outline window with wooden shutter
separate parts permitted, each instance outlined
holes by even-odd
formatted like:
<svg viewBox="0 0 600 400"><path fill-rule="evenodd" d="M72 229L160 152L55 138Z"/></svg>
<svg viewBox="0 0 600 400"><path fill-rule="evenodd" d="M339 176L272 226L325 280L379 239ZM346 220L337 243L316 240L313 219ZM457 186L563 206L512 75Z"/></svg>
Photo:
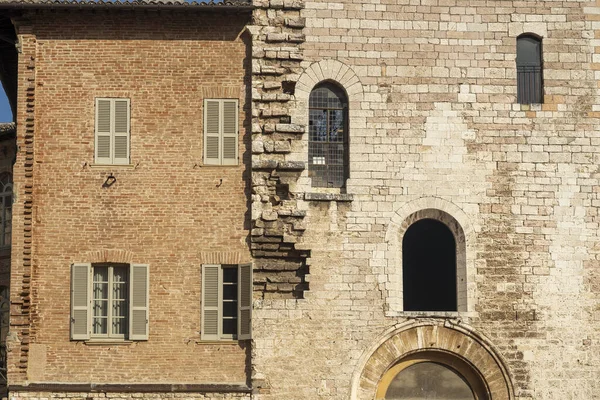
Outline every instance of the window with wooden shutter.
<svg viewBox="0 0 600 400"><path fill-rule="evenodd" d="M148 330L149 320L149 306L148 302L149 280L148 265L134 264L131 266L130 305L130 318L129 338L132 340L147 340L149 334Z"/></svg>
<svg viewBox="0 0 600 400"><path fill-rule="evenodd" d="M130 163L130 99L108 98L96 98L96 122L95 145L95 164L108 164L125 165Z"/></svg>
<svg viewBox="0 0 600 400"><path fill-rule="evenodd" d="M202 329L201 338L204 340L218 340L220 336L219 335L219 302L220 292L219 285L220 265L202 265Z"/></svg>
<svg viewBox="0 0 600 400"><path fill-rule="evenodd" d="M80 340L113 339L148 340L149 300L149 274L147 265L133 264L102 263L98 264L79 263L72 266L71 296L71 340Z"/></svg>
<svg viewBox="0 0 600 400"><path fill-rule="evenodd" d="M202 265L202 319L201 338L205 340L243 340L251 338L252 281L252 267L249 263L244 265Z"/></svg>
<svg viewBox="0 0 600 400"><path fill-rule="evenodd" d="M209 165L238 165L238 100L232 99L205 99L204 104L204 164Z"/></svg>
<svg viewBox="0 0 600 400"><path fill-rule="evenodd" d="M251 317L252 311L253 289L252 265L250 264L239 265L238 272L238 340L251 339Z"/></svg>
<svg viewBox="0 0 600 400"><path fill-rule="evenodd" d="M72 264L71 277L71 340L86 340L90 338L90 286L91 264L80 263L82 264Z"/></svg>

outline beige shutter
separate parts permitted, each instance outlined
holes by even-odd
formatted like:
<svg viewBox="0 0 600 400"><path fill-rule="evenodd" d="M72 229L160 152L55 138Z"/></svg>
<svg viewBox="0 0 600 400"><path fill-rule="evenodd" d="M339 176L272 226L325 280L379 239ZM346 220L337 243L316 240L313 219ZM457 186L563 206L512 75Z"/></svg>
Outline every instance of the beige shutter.
<svg viewBox="0 0 600 400"><path fill-rule="evenodd" d="M129 149L130 145L130 104L129 99L114 99L114 119L113 164L130 164L130 153Z"/></svg>
<svg viewBox="0 0 600 400"><path fill-rule="evenodd" d="M109 164L112 162L111 151L111 138L112 134L111 123L111 99L96 99L96 112L95 145L95 163L100 164Z"/></svg>
<svg viewBox="0 0 600 400"><path fill-rule="evenodd" d="M220 337L219 333L220 329L219 322L220 322L219 311L219 291L219 281L220 265L202 265L202 315L201 340L218 340Z"/></svg>
<svg viewBox="0 0 600 400"><path fill-rule="evenodd" d="M251 317L252 311L253 291L252 264L243 264L238 267L238 340L245 340L251 338Z"/></svg>
<svg viewBox="0 0 600 400"><path fill-rule="evenodd" d="M148 265L132 264L130 271L130 291L129 340L148 340L149 332L149 276Z"/></svg>
<svg viewBox="0 0 600 400"><path fill-rule="evenodd" d="M220 155L220 101L216 100L205 100L204 105L204 164L211 165L217 165L221 164Z"/></svg>
<svg viewBox="0 0 600 400"><path fill-rule="evenodd" d="M238 165L238 100L222 100L222 165Z"/></svg>
<svg viewBox="0 0 600 400"><path fill-rule="evenodd" d="M91 293L91 264L73 264L71 274L71 340L88 340L90 337L90 325L91 313L90 309Z"/></svg>

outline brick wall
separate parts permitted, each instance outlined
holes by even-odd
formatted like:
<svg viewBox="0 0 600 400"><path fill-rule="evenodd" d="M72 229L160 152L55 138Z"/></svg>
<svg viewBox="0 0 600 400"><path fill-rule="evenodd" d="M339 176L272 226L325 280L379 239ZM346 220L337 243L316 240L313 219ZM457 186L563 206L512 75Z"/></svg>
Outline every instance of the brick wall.
<svg viewBox="0 0 600 400"><path fill-rule="evenodd" d="M11 343L9 381L12 386L24 382L66 382L245 383L249 349L245 342L207 343L200 341L201 263L206 262L241 263L251 260L247 244L249 179L247 171L249 110L247 85L249 70L244 30L248 15L165 12L56 12L29 13L16 23L23 50L20 56L18 134L19 149L15 171L18 204L15 213L15 260L12 271L13 339ZM150 269L149 340L125 345L89 345L69 339L70 289L70 265L75 262L101 262L122 261L148 264ZM240 165L231 167L203 166L202 111L204 98L239 98L240 144ZM94 114L96 97L125 97L131 100L131 166L94 166ZM102 186L111 173L117 180L111 187Z"/></svg>

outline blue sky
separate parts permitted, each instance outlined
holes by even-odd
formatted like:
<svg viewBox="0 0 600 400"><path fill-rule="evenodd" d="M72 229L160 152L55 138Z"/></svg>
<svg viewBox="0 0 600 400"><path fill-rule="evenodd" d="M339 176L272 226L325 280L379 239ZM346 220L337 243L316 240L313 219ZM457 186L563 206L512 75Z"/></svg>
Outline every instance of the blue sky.
<svg viewBox="0 0 600 400"><path fill-rule="evenodd" d="M3 122L12 122L12 113L9 105L8 100L2 87L2 85L0 85L0 123Z"/></svg>

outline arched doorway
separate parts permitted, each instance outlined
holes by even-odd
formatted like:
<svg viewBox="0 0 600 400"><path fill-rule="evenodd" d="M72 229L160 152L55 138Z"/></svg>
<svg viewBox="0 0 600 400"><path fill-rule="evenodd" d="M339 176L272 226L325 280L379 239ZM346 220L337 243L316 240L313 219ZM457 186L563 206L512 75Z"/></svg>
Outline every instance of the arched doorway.
<svg viewBox="0 0 600 400"><path fill-rule="evenodd" d="M413 321L391 329L381 336L362 356L353 379L351 400L442 400L515 400L511 381L506 366L485 337L475 332L463 322L455 323L451 320L445 319L441 321ZM436 380L429 379L432 375Z"/></svg>

